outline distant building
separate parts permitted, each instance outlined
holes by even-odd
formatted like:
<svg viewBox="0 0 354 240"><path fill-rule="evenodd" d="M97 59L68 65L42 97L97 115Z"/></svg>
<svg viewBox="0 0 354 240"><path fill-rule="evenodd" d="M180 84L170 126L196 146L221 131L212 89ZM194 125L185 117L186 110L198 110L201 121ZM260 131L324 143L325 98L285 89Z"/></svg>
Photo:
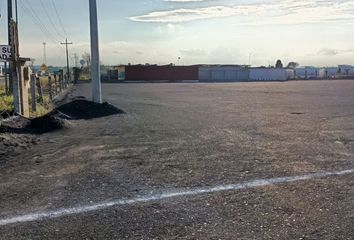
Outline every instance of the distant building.
<svg viewBox="0 0 354 240"><path fill-rule="evenodd" d="M292 69L278 68L271 68L260 67L256 68L250 68L249 71L250 71L249 78L252 81L284 81L295 78L294 77L294 70Z"/></svg>
<svg viewBox="0 0 354 240"><path fill-rule="evenodd" d="M120 66L116 66L114 69L118 71L118 81L124 81L125 79L125 66L123 65L118 65Z"/></svg>
<svg viewBox="0 0 354 240"><path fill-rule="evenodd" d="M199 68L199 81L202 82L230 82L247 81L249 78L249 71L247 67L246 66L232 65L200 65Z"/></svg>
<svg viewBox="0 0 354 240"><path fill-rule="evenodd" d="M175 66L170 64L170 65L159 66L157 65L131 65L125 66L125 81L159 81L178 82L190 80L198 80L198 65L190 66Z"/></svg>
<svg viewBox="0 0 354 240"><path fill-rule="evenodd" d="M319 75L318 77L323 79L334 78L338 75L339 71L339 68L337 67L323 67L325 68L320 68L319 71Z"/></svg>
<svg viewBox="0 0 354 240"><path fill-rule="evenodd" d="M353 76L354 74L354 66L348 65L340 65L339 64L338 69L339 74L346 76L350 76L349 75Z"/></svg>
<svg viewBox="0 0 354 240"><path fill-rule="evenodd" d="M311 67L307 66L308 67L303 67L295 68L295 78L298 79L313 79L318 78L320 73L319 74L320 68L315 67Z"/></svg>

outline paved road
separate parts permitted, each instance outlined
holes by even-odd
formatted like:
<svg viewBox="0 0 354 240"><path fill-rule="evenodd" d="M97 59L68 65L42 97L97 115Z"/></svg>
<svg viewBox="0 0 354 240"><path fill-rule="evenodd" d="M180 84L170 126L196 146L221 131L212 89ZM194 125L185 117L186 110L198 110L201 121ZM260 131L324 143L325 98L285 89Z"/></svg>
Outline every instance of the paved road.
<svg viewBox="0 0 354 240"><path fill-rule="evenodd" d="M252 181L256 179L273 179L277 177L298 176L327 171L340 171L354 168L354 81L308 81L310 82L209 84L104 84L103 89L105 99L127 112L127 114L86 121L73 121L69 129L42 135L39 144L27 151L17 152L7 156L6 164L0 167L0 230L0 239L351 239L354 235L354 174L336 175L278 184L263 184L225 191L193 194L198 189ZM188 193L192 194L181 194L171 198L143 200L138 196L165 196L158 194L170 192ZM78 85L73 95L88 96L90 91L88 84ZM50 210L57 217L43 219L31 213L40 212L50 214ZM19 218L23 223L10 223L6 221L28 214L34 219ZM65 209L76 207L73 214L65 214ZM123 199L134 199L130 202L119 201ZM96 206L92 210L86 206Z"/></svg>

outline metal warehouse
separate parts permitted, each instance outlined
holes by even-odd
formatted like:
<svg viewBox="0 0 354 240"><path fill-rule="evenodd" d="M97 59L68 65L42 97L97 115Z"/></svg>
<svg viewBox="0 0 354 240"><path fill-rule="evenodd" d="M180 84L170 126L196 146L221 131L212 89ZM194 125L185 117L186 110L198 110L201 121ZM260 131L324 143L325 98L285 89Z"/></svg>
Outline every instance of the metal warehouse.
<svg viewBox="0 0 354 240"><path fill-rule="evenodd" d="M166 81L177 82L187 80L198 80L198 65L192 66L182 66L166 65L162 66L154 65L129 65L125 67L125 81Z"/></svg>
<svg viewBox="0 0 354 240"><path fill-rule="evenodd" d="M202 82L228 82L247 81L249 78L249 71L246 66L230 65L203 65L199 66L199 81Z"/></svg>
<svg viewBox="0 0 354 240"><path fill-rule="evenodd" d="M250 68L249 80L254 81L284 81L295 78L294 77L294 70L290 69L278 68L265 68L262 67L258 68Z"/></svg>

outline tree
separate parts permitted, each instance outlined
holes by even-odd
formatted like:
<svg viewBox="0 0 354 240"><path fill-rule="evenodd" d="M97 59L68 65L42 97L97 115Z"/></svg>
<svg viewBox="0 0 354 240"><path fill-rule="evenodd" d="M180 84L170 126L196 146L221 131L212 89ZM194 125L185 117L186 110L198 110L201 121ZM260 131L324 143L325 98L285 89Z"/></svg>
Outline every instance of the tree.
<svg viewBox="0 0 354 240"><path fill-rule="evenodd" d="M287 68L295 69L296 68L299 66L299 63L295 62L289 62L287 66Z"/></svg>
<svg viewBox="0 0 354 240"><path fill-rule="evenodd" d="M83 70L88 73L89 73L90 69L91 61L91 55L89 53L85 52L82 54L82 59L85 61L86 65L86 70L84 67Z"/></svg>
<svg viewBox="0 0 354 240"><path fill-rule="evenodd" d="M281 60L278 59L276 62L276 63L275 67L278 68L283 68L283 64L282 64Z"/></svg>

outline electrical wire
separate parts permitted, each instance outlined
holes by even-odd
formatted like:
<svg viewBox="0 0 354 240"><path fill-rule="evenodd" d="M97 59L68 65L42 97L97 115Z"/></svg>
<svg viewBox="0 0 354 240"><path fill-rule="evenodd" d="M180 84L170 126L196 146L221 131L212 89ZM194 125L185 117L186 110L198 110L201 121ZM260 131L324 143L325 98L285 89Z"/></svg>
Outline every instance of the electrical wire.
<svg viewBox="0 0 354 240"><path fill-rule="evenodd" d="M62 21L60 15L56 6L54 0L51 0L53 7L55 11L55 12L60 24L65 36L67 37L68 36Z"/></svg>
<svg viewBox="0 0 354 240"><path fill-rule="evenodd" d="M49 20L49 21L56 33L58 35L62 38L65 38L65 36L64 36L60 33L59 33L58 29L54 23L50 15L47 10L47 9L44 4L42 0L40 0L40 3L45 13Z"/></svg>
<svg viewBox="0 0 354 240"><path fill-rule="evenodd" d="M52 35L44 24L39 17L36 17L36 13L33 11L33 7L32 9L27 6L29 5L23 4L19 4L26 14L27 12L29 17L30 16L32 20L41 32L43 33L44 37L51 41L58 50L60 50L60 54L58 58L59 58L60 62L64 61L64 55L63 57L64 51L64 49L62 45L60 45L60 41L59 41ZM24 0L22 3L26 3Z"/></svg>
<svg viewBox="0 0 354 240"><path fill-rule="evenodd" d="M63 47L59 44L60 42L48 29L36 13L34 9L32 7L27 0L24 0L23 3L25 3L20 5L23 7L24 12L30 13L29 14L34 22L37 26L48 39L52 41L55 45L61 48Z"/></svg>

